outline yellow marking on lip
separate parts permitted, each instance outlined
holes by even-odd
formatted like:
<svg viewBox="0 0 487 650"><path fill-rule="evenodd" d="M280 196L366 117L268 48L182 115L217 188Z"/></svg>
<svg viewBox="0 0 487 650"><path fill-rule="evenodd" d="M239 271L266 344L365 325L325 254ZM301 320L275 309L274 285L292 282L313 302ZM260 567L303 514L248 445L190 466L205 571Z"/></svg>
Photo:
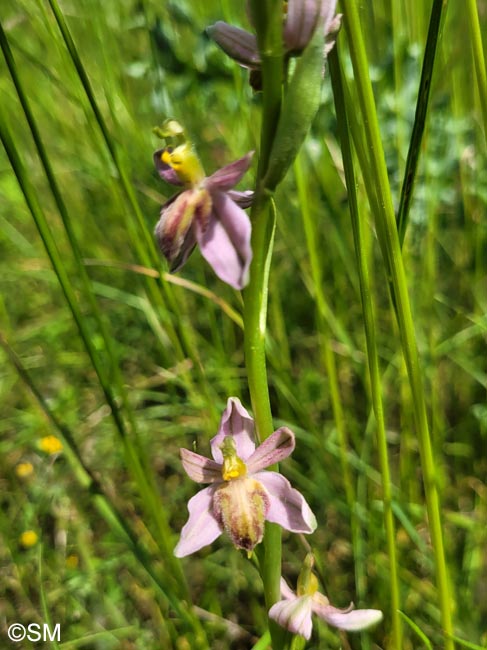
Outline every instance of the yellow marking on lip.
<svg viewBox="0 0 487 650"><path fill-rule="evenodd" d="M162 162L172 168L176 173L180 181L188 187L194 187L200 183L205 177L204 171L197 155L189 143L185 143L174 148L169 146L162 151L160 158Z"/></svg>
<svg viewBox="0 0 487 650"><path fill-rule="evenodd" d="M226 481L243 477L247 475L247 468L245 462L240 459L236 452L236 447L235 442L232 437L226 436L220 448L223 456L222 478Z"/></svg>

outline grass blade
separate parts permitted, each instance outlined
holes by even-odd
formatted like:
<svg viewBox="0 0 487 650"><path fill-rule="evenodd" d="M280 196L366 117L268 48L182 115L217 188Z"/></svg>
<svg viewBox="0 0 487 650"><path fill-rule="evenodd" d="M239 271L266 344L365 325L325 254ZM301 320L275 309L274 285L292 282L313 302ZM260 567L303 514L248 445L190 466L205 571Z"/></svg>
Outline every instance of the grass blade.
<svg viewBox="0 0 487 650"><path fill-rule="evenodd" d="M410 206L425 125L434 65L437 49L438 37L444 17L443 9L445 4L444 0L434 0L432 8L419 89L414 122L407 158L397 217L397 224L401 246L403 244L407 227Z"/></svg>

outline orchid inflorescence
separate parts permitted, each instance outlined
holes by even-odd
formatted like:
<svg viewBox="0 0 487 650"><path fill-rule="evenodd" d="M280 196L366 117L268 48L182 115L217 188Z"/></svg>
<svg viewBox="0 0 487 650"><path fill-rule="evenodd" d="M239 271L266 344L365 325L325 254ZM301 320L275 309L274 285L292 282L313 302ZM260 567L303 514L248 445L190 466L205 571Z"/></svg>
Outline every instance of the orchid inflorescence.
<svg viewBox="0 0 487 650"><path fill-rule="evenodd" d="M197 243L203 256L220 279L236 289L243 289L248 283L253 254L251 246L252 224L244 209L253 205L257 214L256 197L274 191L294 159L319 105L320 83L326 55L332 46L341 22L335 14L336 0L290 0L283 4L282 43L283 77L289 72L289 58L302 56L303 66L296 65L293 76L287 82L267 168L257 180L256 193L234 189L251 165L253 151L207 176L193 146L179 122L170 118L154 131L166 144L154 153L154 165L163 180L181 189L161 207L160 219L155 229L156 239L173 272L183 267ZM291 455L296 445L295 435L287 426L280 427L258 444L258 426L237 397L230 397L223 413L218 431L210 442L212 459L186 449L179 450L184 470L191 479L206 486L188 501L189 516L174 551L176 557L185 557L210 544L224 532L236 548L252 557L257 546L264 540L267 521L291 532L311 535L316 528L316 519L305 499L277 469L277 464ZM298 579L297 589L294 593L282 577L280 585L281 601L274 596L268 614L271 619L292 633L310 639L313 614L335 627L349 631L362 630L382 620L382 612L374 609L335 608L318 589L318 580L313 571L314 557L308 552ZM256 90L255 73L260 74L263 59L258 36L219 21L207 30L210 37L231 57L254 74L251 84ZM304 103L301 94L311 90Z"/></svg>

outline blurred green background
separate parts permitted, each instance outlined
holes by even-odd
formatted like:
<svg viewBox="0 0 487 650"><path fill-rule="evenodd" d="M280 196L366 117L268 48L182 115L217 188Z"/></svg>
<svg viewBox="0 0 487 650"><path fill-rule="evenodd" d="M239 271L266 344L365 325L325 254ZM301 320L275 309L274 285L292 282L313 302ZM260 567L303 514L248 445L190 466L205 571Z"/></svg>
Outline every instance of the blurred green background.
<svg viewBox="0 0 487 650"><path fill-rule="evenodd" d="M61 453L50 454L41 441L47 436L62 438L5 352L0 352L0 613L3 647L9 622L61 622L61 648L144 650L210 647L215 650L252 648L266 626L257 570L223 538L182 563L205 639L196 641L197 629L173 605L186 597L170 552L187 517L186 502L198 488L183 474L177 450L184 446L206 455L228 396L236 395L250 408L244 368L240 296L217 279L196 250L180 274L169 277L151 238L160 206L174 191L153 170L152 152L160 145L151 130L169 116L181 121L191 136L208 174L259 145L260 98L248 85L247 72L234 65L205 35L204 28L219 19L249 28L243 2L64 1L60 7L84 69L76 69L48 1L2 0L1 24L68 217L71 240L5 61L0 56L0 117L26 176L17 178L5 150L0 151L0 330L50 410L70 431L85 464L148 555L144 561L96 506L96 490L80 487L79 467L65 443ZM380 477L376 454L357 273L330 82L324 82L322 105L298 162L313 223L313 243L305 234L293 171L277 193L278 225L270 288L268 352L271 397L276 427L285 423L297 433L297 450L281 469L306 496L320 525L307 541L315 551L324 588L333 604L382 608L386 621L370 634L345 638L320 623L309 648L386 648L388 631L388 565L385 553ZM448 4L433 77L429 112L404 251L443 503L445 535L458 636L474 644L487 644L487 407L485 398L487 385L487 220L486 132L471 47L468 20L460 2ZM407 381L379 250L370 218L369 245L392 479L403 611L439 649L441 638L417 444ZM391 183L397 206L413 120L431 3L383 0L359 5ZM59 262L85 330L82 338L22 191L33 197L59 251ZM293 583L305 552L304 541L284 534L284 575ZM355 490L355 503L347 501L339 449L338 429L347 435L347 462ZM331 351L337 374L342 418L334 412L325 350ZM310 244L319 251L321 283L318 288L310 266ZM404 648L429 647L409 628ZM339 37L344 68L351 77L344 32ZM484 35L487 22L487 2L480 0L477 7ZM160 575L165 594L148 578L147 565ZM361 179L357 191L367 215L366 193ZM31 529L38 537L32 546L20 535ZM252 169L240 186L252 188Z"/></svg>

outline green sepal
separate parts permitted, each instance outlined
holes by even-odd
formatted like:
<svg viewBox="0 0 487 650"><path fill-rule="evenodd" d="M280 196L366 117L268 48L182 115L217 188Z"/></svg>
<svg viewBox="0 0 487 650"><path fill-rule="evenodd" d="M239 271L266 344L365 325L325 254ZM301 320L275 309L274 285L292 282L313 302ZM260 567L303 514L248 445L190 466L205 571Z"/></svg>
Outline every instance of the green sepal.
<svg viewBox="0 0 487 650"><path fill-rule="evenodd" d="M277 129L272 148L267 172L263 180L263 187L268 190L273 191L282 180L293 162L309 130L320 104L322 75L325 62L325 45L322 25L317 25L313 36L296 65L294 72L283 101Z"/></svg>

